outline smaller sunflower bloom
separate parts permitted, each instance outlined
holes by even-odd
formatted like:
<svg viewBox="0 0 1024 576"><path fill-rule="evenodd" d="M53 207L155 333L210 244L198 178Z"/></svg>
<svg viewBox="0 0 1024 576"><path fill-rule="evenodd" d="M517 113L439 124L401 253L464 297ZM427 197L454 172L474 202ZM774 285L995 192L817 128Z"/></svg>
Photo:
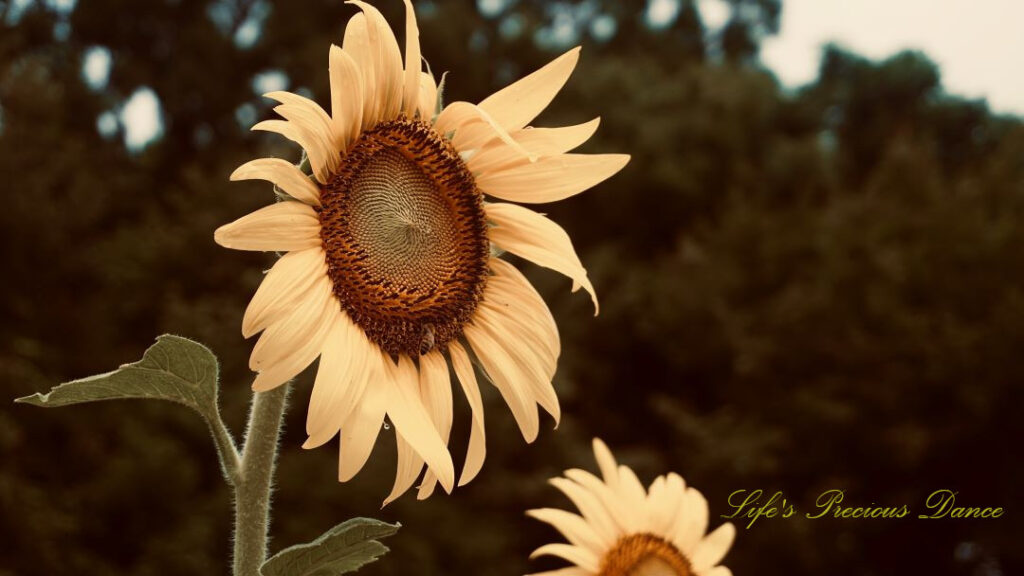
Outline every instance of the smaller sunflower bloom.
<svg viewBox="0 0 1024 576"><path fill-rule="evenodd" d="M581 469L566 470L565 477L552 478L551 483L565 494L580 511L581 515L558 509L539 509L527 511L527 515L552 525L570 542L548 544L537 549L530 558L547 555L559 557L571 562L574 566L532 575L542 576L732 576L730 569L718 565L734 541L735 527L728 522L705 536L709 519L708 504L703 495L674 473L657 477L647 491L630 468L618 465L606 445L600 439L594 439L593 448L603 479Z"/></svg>

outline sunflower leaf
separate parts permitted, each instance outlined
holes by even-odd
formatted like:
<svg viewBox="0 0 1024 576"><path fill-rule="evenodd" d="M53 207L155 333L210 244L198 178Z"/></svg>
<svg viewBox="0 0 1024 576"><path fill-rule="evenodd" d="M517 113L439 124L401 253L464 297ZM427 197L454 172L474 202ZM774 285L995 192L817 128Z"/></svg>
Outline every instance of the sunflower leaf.
<svg viewBox="0 0 1024 576"><path fill-rule="evenodd" d="M206 420L210 428L224 474L230 483L234 483L239 463L239 456L234 440L221 419L218 407L218 384L219 368L216 356L203 345L183 337L166 334L158 337L156 343L146 350L141 361L123 365L114 371L60 384L45 394L38 393L15 399L15 403L22 403L43 407L57 407L104 400L127 399L154 399L175 402L192 408Z"/></svg>
<svg viewBox="0 0 1024 576"><path fill-rule="evenodd" d="M146 351L140 361L123 365L114 371L60 384L45 394L38 393L16 399L15 402L44 407L58 407L102 400L125 399L158 399L176 402L192 408L208 419L217 418L217 399L218 363L212 352L203 345L179 336L163 335Z"/></svg>
<svg viewBox="0 0 1024 576"><path fill-rule="evenodd" d="M260 569L261 576L335 576L355 571L365 565L374 561L390 550L376 539L394 535L402 525L390 524L370 518L354 518L337 525L310 543L297 545L284 549L266 561Z"/></svg>

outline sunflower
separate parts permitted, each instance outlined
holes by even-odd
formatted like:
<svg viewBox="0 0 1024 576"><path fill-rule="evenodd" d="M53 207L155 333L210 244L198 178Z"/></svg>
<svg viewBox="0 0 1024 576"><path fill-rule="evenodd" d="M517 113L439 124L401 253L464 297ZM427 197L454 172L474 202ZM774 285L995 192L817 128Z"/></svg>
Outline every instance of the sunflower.
<svg viewBox="0 0 1024 576"><path fill-rule="evenodd" d="M329 47L330 114L309 98L283 91L269 93L282 119L264 120L252 128L280 134L303 147L309 171L280 158L260 158L239 166L231 180L261 179L274 183L280 200L216 230L215 241L231 249L284 252L266 275L245 312L241 331L246 338L262 332L250 357L250 368L258 373L252 388L261 392L284 384L320 357L307 417L307 449L323 445L340 432L339 481L346 481L364 467L386 416L396 429L398 460L395 485L385 504L408 490L426 466L418 497L429 497L438 482L450 493L456 478L447 444L454 415L449 363L473 413L470 442L458 485L468 483L480 470L485 454L484 412L474 366L496 387L511 410L527 443L537 438L539 423L538 404L558 422L561 409L551 384L560 350L558 331L547 306L523 275L498 255L507 252L566 275L597 302L593 288L566 232L547 217L515 203L545 203L573 196L612 176L627 164L628 155L568 153L595 133L599 119L569 127L537 128L526 126L550 103L576 67L579 47L478 103L454 102L441 108L438 84L422 65L415 12L407 0L404 64L395 35L377 9L363 2L349 2L361 9L347 23L342 46Z"/></svg>
<svg viewBox="0 0 1024 576"><path fill-rule="evenodd" d="M594 439L593 448L603 479L580 469L567 470L564 477L552 478L551 483L565 494L581 512L582 516L558 509L540 509L527 511L528 515L551 525L563 534L571 544L558 543L541 546L530 557L547 555L556 556L572 562L575 566L537 574L533 576L731 576L731 571L723 566L717 566L732 544L735 534L734 526L727 522L705 537L709 516L708 503L699 491L687 487L681 477L674 473L658 477L646 491L631 468L618 464L602 440Z"/></svg>

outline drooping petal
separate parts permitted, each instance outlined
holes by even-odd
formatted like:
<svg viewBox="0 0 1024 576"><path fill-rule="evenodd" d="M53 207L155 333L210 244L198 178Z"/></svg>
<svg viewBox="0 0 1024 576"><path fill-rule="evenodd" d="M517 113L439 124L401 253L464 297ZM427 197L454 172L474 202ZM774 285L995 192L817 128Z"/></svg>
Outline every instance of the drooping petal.
<svg viewBox="0 0 1024 576"><path fill-rule="evenodd" d="M421 398L418 388L418 379L416 367L408 357L400 355L398 366L387 361L389 377L385 378L383 383L389 392L389 398L387 411L395 425L396 432L403 437L436 475L443 488L449 493L454 486L454 468L449 451L432 423Z"/></svg>
<svg viewBox="0 0 1024 576"><path fill-rule="evenodd" d="M331 96L331 120L334 132L341 140L343 152L359 137L362 128L363 102L365 92L363 75L360 71L353 57L340 47L332 44L329 54L329 69Z"/></svg>
<svg viewBox="0 0 1024 576"><path fill-rule="evenodd" d="M242 323L242 336L248 338L264 329L272 323L281 319L282 315L289 313L307 293L314 283L326 274L327 268L323 248L319 246L313 248L290 252L281 257L267 273L246 309Z"/></svg>
<svg viewBox="0 0 1024 576"><path fill-rule="evenodd" d="M436 350L420 357L420 392L429 415L443 443L447 445L452 426L453 416L453 401L451 385L447 363L440 351ZM417 498L421 500L431 496L437 482L436 474L428 470L420 487Z"/></svg>
<svg viewBox="0 0 1024 576"><path fill-rule="evenodd" d="M491 341L497 343L501 348L500 353L495 356L501 363L506 359L511 361L502 365L499 369L503 370L511 382L525 384L527 392L525 396L540 404L554 419L557 428L561 413L558 399L550 381L552 371L528 340L511 337L515 332L515 325L509 316L496 309L480 305L473 319L474 326L487 333Z"/></svg>
<svg viewBox="0 0 1024 576"><path fill-rule="evenodd" d="M324 342L320 363L310 400L307 414L306 429L309 438L303 447L313 448L321 445L331 439L340 429L342 424L356 407L356 400L362 396L366 386L369 369L369 359L374 352L362 331L342 312L338 316Z"/></svg>
<svg viewBox="0 0 1024 576"><path fill-rule="evenodd" d="M264 207L219 228L215 231L214 238L217 243L227 248L255 251L294 251L315 248L321 245L319 220L315 212L308 205L295 201L283 201Z"/></svg>
<svg viewBox="0 0 1024 576"><path fill-rule="evenodd" d="M500 258L493 258L488 262L495 275L488 281L493 284L503 284L516 298L507 302L512 305L522 305L525 309L527 315L538 324L545 335L552 345L556 358L560 353L560 341L557 326L551 313L544 300L521 271L511 264Z"/></svg>
<svg viewBox="0 0 1024 576"><path fill-rule="evenodd" d="M535 162L515 166L478 175L477 184L484 193L506 200L524 203L544 203L558 201L582 192L607 179L622 169L629 161L629 155L619 154L563 154L539 159Z"/></svg>
<svg viewBox="0 0 1024 576"><path fill-rule="evenodd" d="M567 81L579 59L580 47L575 47L536 71L488 97L480 103L480 107L487 111L502 126L508 130L516 130L525 126L547 107Z"/></svg>
<svg viewBox="0 0 1024 576"><path fill-rule="evenodd" d="M260 158L248 162L238 167L230 176L230 181L237 181L255 179L270 181L288 195L306 204L314 206L320 206L320 192L318 187L295 165L285 160L277 158Z"/></svg>
<svg viewBox="0 0 1024 576"><path fill-rule="evenodd" d="M338 479L342 482L348 481L363 467L369 456L380 432L388 403L388 396L386 390L376 384L386 377L381 367L384 360L378 350L369 358L370 368L368 379L370 385L366 386L362 397L357 402L347 421L342 424L339 454L339 468Z"/></svg>
<svg viewBox="0 0 1024 576"><path fill-rule="evenodd" d="M486 205L487 217L497 225L489 230L490 240L499 247L544 267L549 268L563 274L573 280L573 292L582 287L591 295L596 315L599 309L596 294L566 232L559 226L547 218L529 209L511 204L498 203Z"/></svg>
<svg viewBox="0 0 1024 576"><path fill-rule="evenodd" d="M478 106L465 102L460 101L451 103L442 110L435 121L435 130L441 134L455 133L452 137L452 144L461 153L477 148L496 139L506 144L516 151L520 152L524 158L532 160L536 158L514 140L506 130L491 118L489 114Z"/></svg>
<svg viewBox="0 0 1024 576"><path fill-rule="evenodd" d="M464 333L490 382L497 388L511 411L526 441L532 444L539 432L539 418L535 399L531 395L529 390L517 377L521 373L508 354L489 332L477 326L471 324L464 327Z"/></svg>
<svg viewBox="0 0 1024 576"><path fill-rule="evenodd" d="M382 506L387 506L407 491L413 484L423 468L424 462L406 440L400 434L396 434L397 460L396 478L392 491L384 501Z"/></svg>
<svg viewBox="0 0 1024 576"><path fill-rule="evenodd" d="M458 485L463 486L474 478L481 469L486 453L486 447L484 423L484 410L481 395L473 367L466 352L460 343L456 341L449 344L449 352L454 370L471 409L472 419L471 433L464 466L459 481Z"/></svg>
<svg viewBox="0 0 1024 576"><path fill-rule="evenodd" d="M414 118L420 105L421 72L422 68L418 28L414 9L411 0L405 0L406 14L406 39L403 105L403 110L409 118Z"/></svg>

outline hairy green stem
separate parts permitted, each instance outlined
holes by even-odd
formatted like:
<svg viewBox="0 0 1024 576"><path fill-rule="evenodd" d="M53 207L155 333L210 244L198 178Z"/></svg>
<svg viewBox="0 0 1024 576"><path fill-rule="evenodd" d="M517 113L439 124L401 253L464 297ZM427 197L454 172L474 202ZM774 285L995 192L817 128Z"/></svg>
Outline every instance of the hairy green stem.
<svg viewBox="0 0 1024 576"><path fill-rule="evenodd" d="M270 518L270 505L279 439L290 385L286 384L272 390L254 394L244 445L234 484L235 500L235 522L233 572L234 576L258 576L260 567L267 558L267 542Z"/></svg>
<svg viewBox="0 0 1024 576"><path fill-rule="evenodd" d="M232 486L236 485L240 462L240 457L234 440L220 416L219 411L214 411L207 419L217 450L223 474L228 483Z"/></svg>

